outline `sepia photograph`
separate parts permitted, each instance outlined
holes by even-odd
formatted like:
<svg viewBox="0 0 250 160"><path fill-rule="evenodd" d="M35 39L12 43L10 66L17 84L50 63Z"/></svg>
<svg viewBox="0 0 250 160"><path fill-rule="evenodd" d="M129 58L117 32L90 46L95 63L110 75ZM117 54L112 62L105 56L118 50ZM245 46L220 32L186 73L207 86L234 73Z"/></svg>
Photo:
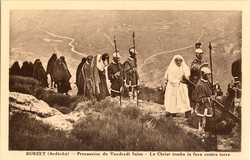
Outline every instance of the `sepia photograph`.
<svg viewBox="0 0 250 160"><path fill-rule="evenodd" d="M244 91L247 74L241 74L245 68L243 58L249 60L246 52L249 48L242 48L249 38L244 36L245 7L224 9L222 7L211 9L191 7L178 8L179 2L171 8L168 1L159 2L159 9L151 2L142 2L138 4L134 2L81 2L86 6L80 7L77 2L73 3L76 7L70 7L64 2L56 5L56 1L50 5L47 1L33 8L34 3L26 7L12 7L15 1L2 3L2 32L6 29L5 35L1 34L1 146L7 153L1 152L1 157L16 158L20 155L25 159L46 158L83 159L140 157L159 159L209 159L213 158L224 159L247 159L249 146L249 118L247 114L249 103L243 101L245 97L249 97L248 89ZM153 4L144 8L143 3ZM50 7L43 7L44 3ZM195 3L188 2L189 6Z"/></svg>

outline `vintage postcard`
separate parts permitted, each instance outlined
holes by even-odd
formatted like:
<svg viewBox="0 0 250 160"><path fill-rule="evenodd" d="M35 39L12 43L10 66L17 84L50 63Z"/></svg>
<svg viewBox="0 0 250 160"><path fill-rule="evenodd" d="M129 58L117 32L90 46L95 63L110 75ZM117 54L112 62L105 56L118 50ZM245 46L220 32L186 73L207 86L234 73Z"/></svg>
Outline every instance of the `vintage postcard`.
<svg viewBox="0 0 250 160"><path fill-rule="evenodd" d="M249 33L250 22L248 6L250 1L90 1L3 1L1 7L1 159L114 159L220 159L247 160L249 156L249 80L248 64L250 60Z"/></svg>

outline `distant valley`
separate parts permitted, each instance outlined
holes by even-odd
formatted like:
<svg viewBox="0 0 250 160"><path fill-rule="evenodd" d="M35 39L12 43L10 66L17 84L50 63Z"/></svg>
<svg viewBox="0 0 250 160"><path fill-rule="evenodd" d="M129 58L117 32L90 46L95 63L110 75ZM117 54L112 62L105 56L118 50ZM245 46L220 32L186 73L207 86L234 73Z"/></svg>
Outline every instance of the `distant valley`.
<svg viewBox="0 0 250 160"><path fill-rule="evenodd" d="M189 65L194 58L194 43L200 40L203 44L202 47L205 53L205 59L209 62L209 55L208 44L210 40L213 47L212 53L213 57L214 79L220 83L225 93L226 86L232 78L231 73L231 63L241 55L241 39L242 35L241 12L235 11L164 11L69 11L57 10L37 11L33 10L29 11L13 10L10 16L10 67L16 61L22 62L26 60L34 62L38 57L43 62L43 66L46 67L49 57L54 53L65 56L71 72L73 76L71 82L74 83L75 79L75 71L83 56L107 53L111 56L114 50L113 41L114 34L117 40L117 46L121 53L123 62L128 56L128 49L132 44L132 32L134 31L136 35L136 45L138 52L138 62L141 79L146 86L152 87L156 87L164 83L163 77L168 65L175 54L181 54Z"/></svg>

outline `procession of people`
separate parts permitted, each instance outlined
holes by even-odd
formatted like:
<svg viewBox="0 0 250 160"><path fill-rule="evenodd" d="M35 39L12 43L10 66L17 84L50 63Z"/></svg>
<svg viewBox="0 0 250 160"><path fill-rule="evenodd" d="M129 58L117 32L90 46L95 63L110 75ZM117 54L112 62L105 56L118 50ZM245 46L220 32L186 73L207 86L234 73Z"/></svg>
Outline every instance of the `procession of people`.
<svg viewBox="0 0 250 160"><path fill-rule="evenodd" d="M174 55L174 56L169 64L164 76L166 86L164 100L164 105L166 113L166 117L175 117L179 114L183 114L187 118L191 118L194 113L196 117L196 120L190 120L196 126L204 140L206 136L206 126L208 121L211 121L211 118L214 117L213 102L217 96L222 96L222 92L218 83L213 84L211 67L203 59L202 42L197 42L194 47L195 57L190 66L186 63L182 55ZM135 47L135 42L128 50L128 57L126 61L122 63L121 60L121 54L115 43L115 50L112 54L112 62L110 62L110 57L108 53L98 54L94 56L90 55L83 57L76 69L76 86L78 90L77 95L86 97L90 99L96 98L99 101L109 97L113 103L122 104L122 93L126 90L128 93L130 103L133 104L143 103L143 101L138 99L140 92L140 77L138 71L137 59L136 57L138 53ZM57 92L60 93L69 95L71 88L70 80L72 76L69 70L64 55L58 58L56 53L53 53L51 57L48 61L46 71L38 58L34 63L25 61L21 68L16 61L10 69L10 75L16 75L28 77L31 77L39 81L43 87L57 88ZM232 65L232 74L237 84L241 84L241 62L239 58ZM50 74L50 86L48 83L47 75Z"/></svg>

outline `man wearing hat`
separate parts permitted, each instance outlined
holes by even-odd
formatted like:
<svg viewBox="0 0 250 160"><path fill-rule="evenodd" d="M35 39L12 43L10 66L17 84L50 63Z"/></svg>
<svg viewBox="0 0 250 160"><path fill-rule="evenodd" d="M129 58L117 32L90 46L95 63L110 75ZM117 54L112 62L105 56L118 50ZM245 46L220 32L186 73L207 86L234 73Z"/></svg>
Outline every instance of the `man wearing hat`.
<svg viewBox="0 0 250 160"><path fill-rule="evenodd" d="M124 72L123 66L120 62L120 58L121 58L119 51L117 51L113 53L113 61L109 64L108 69L108 79L110 80L111 84L111 98L113 102L118 103L119 103L121 94L123 88Z"/></svg>
<svg viewBox="0 0 250 160"><path fill-rule="evenodd" d="M195 84L197 84L199 79L200 79L201 75L200 74L200 66L204 63L203 58L203 52L201 48L197 48L196 50L195 48L195 53L196 57L195 58L191 64L190 75L189 80ZM189 88L189 95L192 108L193 107L195 106L195 102L193 98L193 91L194 89L190 87Z"/></svg>
<svg viewBox="0 0 250 160"><path fill-rule="evenodd" d="M200 66L202 67L200 69L201 77L198 82L196 87L194 91L194 97L193 97L196 101L195 111L197 115L199 118L198 127L204 141L205 135L205 128L207 120L213 116L212 103L213 98L212 93L212 88L210 80L211 78L211 71L208 67L208 66L207 62Z"/></svg>
<svg viewBox="0 0 250 160"><path fill-rule="evenodd" d="M195 42L195 48L197 49L201 48L202 44L201 42L197 42L196 44Z"/></svg>
<svg viewBox="0 0 250 160"><path fill-rule="evenodd" d="M83 95L90 98L93 98L94 94L94 88L93 73L93 69L91 65L91 64L93 57L94 56L90 55L88 57L87 55L86 61L83 65L82 69L82 73L84 80L84 93Z"/></svg>
<svg viewBox="0 0 250 160"><path fill-rule="evenodd" d="M130 55L128 59L124 62L125 80L125 84L129 89L129 94L130 102L135 103L137 102L138 94L137 96L138 92L140 83L139 79L139 75L137 71L136 56L137 52L134 47L130 47L129 49L129 53Z"/></svg>
<svg viewBox="0 0 250 160"><path fill-rule="evenodd" d="M200 73L199 71L200 65L204 63L203 58L203 52L201 48L199 48L195 50L195 54L196 56L192 63L191 64L191 72L190 79L193 83L197 84L198 81L200 77Z"/></svg>

